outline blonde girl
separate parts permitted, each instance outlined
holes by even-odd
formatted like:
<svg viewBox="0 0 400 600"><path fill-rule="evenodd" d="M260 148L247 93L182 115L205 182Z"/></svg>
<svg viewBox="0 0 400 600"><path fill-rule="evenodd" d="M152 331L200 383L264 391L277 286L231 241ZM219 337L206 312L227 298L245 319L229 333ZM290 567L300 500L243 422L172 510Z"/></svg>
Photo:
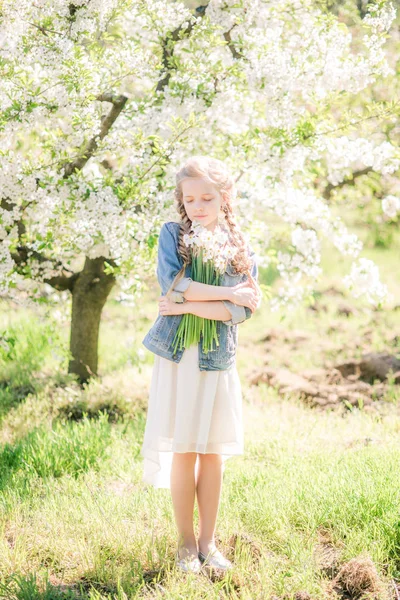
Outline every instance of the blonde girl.
<svg viewBox="0 0 400 600"><path fill-rule="evenodd" d="M176 174L175 198L179 221L163 223L159 237L157 275L163 294L159 299L159 314L156 322L143 340L143 344L155 354L144 438L141 452L144 458L143 481L156 487L170 488L178 536L176 563L181 570L198 572L205 566L224 571L233 566L216 546L215 531L225 461L232 456L243 454L242 398L240 379L236 367L237 324L250 317L261 303L261 293L257 282L258 271L254 253L246 242L235 217L232 203L236 194L234 181L223 161L206 156L191 156ZM217 225L228 232L229 242L238 249L230 265L227 277L233 284L214 286L192 281L190 250L184 243L184 235L190 233L192 221L197 221L212 232ZM215 319L222 344L220 348L206 357L202 352L200 343L175 353L171 346L172 337L184 313L191 313L204 318ZM193 524L194 499L198 503L199 533L196 540Z"/></svg>

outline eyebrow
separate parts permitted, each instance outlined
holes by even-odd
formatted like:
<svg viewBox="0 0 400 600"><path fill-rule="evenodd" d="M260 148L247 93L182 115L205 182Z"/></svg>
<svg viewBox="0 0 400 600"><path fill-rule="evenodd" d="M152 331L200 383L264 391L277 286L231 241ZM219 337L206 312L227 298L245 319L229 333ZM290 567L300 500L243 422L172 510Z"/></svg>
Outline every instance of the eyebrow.
<svg viewBox="0 0 400 600"><path fill-rule="evenodd" d="M210 195L214 195L211 193L206 193L202 194L202 196ZM190 195L183 196L186 198L190 198L194 196L191 195Z"/></svg>

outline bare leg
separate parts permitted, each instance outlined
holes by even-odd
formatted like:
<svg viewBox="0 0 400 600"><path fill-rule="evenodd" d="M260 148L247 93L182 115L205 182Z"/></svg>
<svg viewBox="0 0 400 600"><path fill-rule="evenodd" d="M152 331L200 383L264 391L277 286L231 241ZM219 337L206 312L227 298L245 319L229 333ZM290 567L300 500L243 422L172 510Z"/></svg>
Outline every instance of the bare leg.
<svg viewBox="0 0 400 600"><path fill-rule="evenodd" d="M174 453L172 463L170 483L173 506L179 537L178 544L179 554L179 558L193 557L197 557L197 544L193 527L193 517L195 494L195 465L197 454L193 452Z"/></svg>
<svg viewBox="0 0 400 600"><path fill-rule="evenodd" d="M199 549L203 554L207 555L209 551L215 548L215 528L220 498L222 483L222 457L218 454L199 454L199 463L198 476L196 484L196 490L199 515Z"/></svg>

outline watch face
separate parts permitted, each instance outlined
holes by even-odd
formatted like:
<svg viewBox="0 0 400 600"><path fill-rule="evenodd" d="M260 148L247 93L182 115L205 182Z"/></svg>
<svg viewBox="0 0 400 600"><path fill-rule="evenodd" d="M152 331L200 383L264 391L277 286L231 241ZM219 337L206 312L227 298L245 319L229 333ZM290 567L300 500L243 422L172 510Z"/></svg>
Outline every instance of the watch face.
<svg viewBox="0 0 400 600"><path fill-rule="evenodd" d="M184 300L183 296L181 292L172 291L170 294L170 298L172 302L178 303L182 303Z"/></svg>

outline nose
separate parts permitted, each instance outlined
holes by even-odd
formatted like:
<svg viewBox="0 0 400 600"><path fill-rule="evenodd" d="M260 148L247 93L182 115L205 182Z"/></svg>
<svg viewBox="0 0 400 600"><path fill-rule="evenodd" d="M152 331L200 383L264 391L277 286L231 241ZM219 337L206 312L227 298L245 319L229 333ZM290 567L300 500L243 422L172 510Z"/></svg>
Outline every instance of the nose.
<svg viewBox="0 0 400 600"><path fill-rule="evenodd" d="M200 202L196 202L194 206L194 211L196 215L199 215L204 214L204 209Z"/></svg>

